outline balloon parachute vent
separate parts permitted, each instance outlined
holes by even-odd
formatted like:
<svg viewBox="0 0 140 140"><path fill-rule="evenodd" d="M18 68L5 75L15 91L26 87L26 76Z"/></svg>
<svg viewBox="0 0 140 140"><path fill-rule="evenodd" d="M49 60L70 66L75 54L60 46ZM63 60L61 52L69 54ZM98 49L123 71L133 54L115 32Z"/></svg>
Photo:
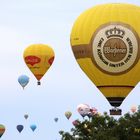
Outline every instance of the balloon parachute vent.
<svg viewBox="0 0 140 140"><path fill-rule="evenodd" d="M37 85L41 85L41 82L39 81L38 80Z"/></svg>
<svg viewBox="0 0 140 140"><path fill-rule="evenodd" d="M121 109L117 109L115 108L110 110L110 115L121 115L122 114L122 110Z"/></svg>

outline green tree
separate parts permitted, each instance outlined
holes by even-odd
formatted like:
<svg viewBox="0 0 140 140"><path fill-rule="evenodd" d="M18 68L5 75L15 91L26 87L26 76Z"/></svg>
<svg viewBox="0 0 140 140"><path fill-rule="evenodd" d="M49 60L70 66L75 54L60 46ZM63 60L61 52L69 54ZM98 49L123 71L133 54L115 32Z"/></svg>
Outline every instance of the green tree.
<svg viewBox="0 0 140 140"><path fill-rule="evenodd" d="M113 117L109 116L106 112L102 115L101 116L97 115L94 115L90 120L86 120L88 119L82 121L76 120L76 125L72 128L70 132L66 132L62 131L59 132L62 137L61 140L140 140L140 105L137 112L132 114L128 113L118 119L118 120Z"/></svg>

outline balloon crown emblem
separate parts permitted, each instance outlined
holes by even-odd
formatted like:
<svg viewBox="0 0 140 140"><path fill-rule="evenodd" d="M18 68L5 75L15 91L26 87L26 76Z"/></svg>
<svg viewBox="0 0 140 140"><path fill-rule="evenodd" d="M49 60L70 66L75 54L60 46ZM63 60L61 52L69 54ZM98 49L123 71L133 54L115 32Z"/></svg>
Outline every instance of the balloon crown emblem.
<svg viewBox="0 0 140 140"><path fill-rule="evenodd" d="M107 38L114 37L118 37L123 38L125 34L125 31L120 29L116 27L115 27L111 29L110 29L105 32Z"/></svg>

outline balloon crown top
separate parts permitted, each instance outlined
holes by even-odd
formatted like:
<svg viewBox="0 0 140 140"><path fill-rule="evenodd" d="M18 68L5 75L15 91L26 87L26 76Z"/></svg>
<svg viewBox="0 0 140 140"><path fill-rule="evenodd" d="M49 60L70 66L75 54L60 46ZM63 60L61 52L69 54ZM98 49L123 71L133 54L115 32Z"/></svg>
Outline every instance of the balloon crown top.
<svg viewBox="0 0 140 140"><path fill-rule="evenodd" d="M116 36L117 37L123 38L125 34L125 31L119 28L115 27L113 28L112 28L106 31L105 33L107 38L114 37Z"/></svg>

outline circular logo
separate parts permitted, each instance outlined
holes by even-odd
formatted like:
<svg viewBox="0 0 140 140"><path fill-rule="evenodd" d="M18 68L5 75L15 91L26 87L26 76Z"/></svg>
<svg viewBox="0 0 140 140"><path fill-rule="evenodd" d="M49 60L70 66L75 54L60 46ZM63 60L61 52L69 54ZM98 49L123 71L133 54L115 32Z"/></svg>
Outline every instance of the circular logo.
<svg viewBox="0 0 140 140"><path fill-rule="evenodd" d="M93 56L93 60L100 69L110 74L118 74L126 72L129 70L137 63L138 59L139 46L138 41L138 36L136 32L128 25L123 24L121 23L117 24L113 23L115 24L110 24L99 28L95 34L93 40L92 44Z"/></svg>
<svg viewBox="0 0 140 140"><path fill-rule="evenodd" d="M118 62L120 61L126 56L127 52L127 47L124 42L125 41L120 40L122 39L116 38L111 38L113 39L109 39L108 42L107 40L104 46L103 47L103 52L105 57L109 60L114 62Z"/></svg>

